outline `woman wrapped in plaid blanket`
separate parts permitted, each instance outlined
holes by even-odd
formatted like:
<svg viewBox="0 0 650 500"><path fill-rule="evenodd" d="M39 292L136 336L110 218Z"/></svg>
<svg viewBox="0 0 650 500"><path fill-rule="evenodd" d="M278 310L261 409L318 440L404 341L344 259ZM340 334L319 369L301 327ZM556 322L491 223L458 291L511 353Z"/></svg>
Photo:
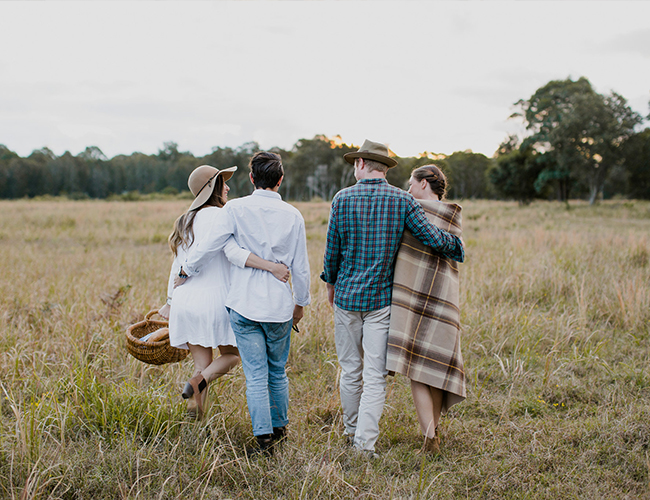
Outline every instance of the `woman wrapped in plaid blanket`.
<svg viewBox="0 0 650 500"><path fill-rule="evenodd" d="M458 263L434 253L431 248L423 245L406 230L402 240L396 262L393 288L387 356L387 370L410 377L413 398L420 427L425 439L424 450L434 454L439 453L440 440L437 431L440 418L452 405L464 400L466 396L464 368L460 345L459 282ZM421 204L429 220L438 227L460 237L461 233L461 207L451 203L439 203L445 197L447 182L445 176L439 168L433 165L427 165L414 170L409 181L409 191Z"/></svg>

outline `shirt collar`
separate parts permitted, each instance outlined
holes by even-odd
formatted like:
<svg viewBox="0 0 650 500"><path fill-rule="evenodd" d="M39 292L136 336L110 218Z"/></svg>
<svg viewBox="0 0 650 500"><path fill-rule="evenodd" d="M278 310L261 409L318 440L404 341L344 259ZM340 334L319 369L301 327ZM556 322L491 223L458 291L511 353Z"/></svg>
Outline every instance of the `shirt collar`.
<svg viewBox="0 0 650 500"><path fill-rule="evenodd" d="M378 183L387 183L387 180L384 178L365 178L367 179L362 179L357 182L360 183L369 183L373 184Z"/></svg>
<svg viewBox="0 0 650 500"><path fill-rule="evenodd" d="M280 194L278 192L263 190L265 189L255 189L252 194L252 196L259 196L278 199L282 199Z"/></svg>

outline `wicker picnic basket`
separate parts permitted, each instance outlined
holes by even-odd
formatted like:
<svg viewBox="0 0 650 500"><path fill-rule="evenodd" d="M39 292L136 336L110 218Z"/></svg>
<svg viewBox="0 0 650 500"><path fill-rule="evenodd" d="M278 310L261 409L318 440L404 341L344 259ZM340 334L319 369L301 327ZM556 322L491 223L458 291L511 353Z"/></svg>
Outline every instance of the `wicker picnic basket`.
<svg viewBox="0 0 650 500"><path fill-rule="evenodd" d="M161 341L147 342L139 340L144 336L161 328L168 327L168 321L152 320L151 317L158 311L152 310L145 315L145 319L128 327L126 331L126 347L129 353L137 359L145 363L157 365L181 361L188 355L188 350L172 347L168 338Z"/></svg>

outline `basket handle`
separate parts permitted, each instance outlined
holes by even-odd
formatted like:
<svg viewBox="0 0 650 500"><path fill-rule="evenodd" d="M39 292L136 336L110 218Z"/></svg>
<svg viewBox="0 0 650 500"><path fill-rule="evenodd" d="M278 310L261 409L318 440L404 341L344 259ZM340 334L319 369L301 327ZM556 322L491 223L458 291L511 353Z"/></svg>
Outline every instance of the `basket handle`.
<svg viewBox="0 0 650 500"><path fill-rule="evenodd" d="M149 320L154 314L158 314L158 310L150 310L145 316L145 320Z"/></svg>

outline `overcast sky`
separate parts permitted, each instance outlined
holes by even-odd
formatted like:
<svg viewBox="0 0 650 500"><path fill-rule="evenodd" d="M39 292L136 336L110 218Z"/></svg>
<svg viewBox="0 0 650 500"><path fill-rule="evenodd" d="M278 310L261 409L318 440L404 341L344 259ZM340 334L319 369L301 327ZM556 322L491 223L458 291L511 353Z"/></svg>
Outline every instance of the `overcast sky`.
<svg viewBox="0 0 650 500"><path fill-rule="evenodd" d="M156 153L166 140L177 142L180 150L203 156L217 146L236 147L255 140L264 148L290 148L299 138L312 138L315 134L340 135L345 143L360 145L366 138L387 143L401 157L427 151L445 153L469 149L491 156L502 140L522 127L510 119L514 101L528 97L550 80L587 77L599 93L620 92L635 110L647 116L650 97L650 2L533 2L458 2L241 1L237 2L0 2L0 143L24 157L45 145L59 155L68 150L75 155L94 144L110 157L135 152Z"/></svg>

